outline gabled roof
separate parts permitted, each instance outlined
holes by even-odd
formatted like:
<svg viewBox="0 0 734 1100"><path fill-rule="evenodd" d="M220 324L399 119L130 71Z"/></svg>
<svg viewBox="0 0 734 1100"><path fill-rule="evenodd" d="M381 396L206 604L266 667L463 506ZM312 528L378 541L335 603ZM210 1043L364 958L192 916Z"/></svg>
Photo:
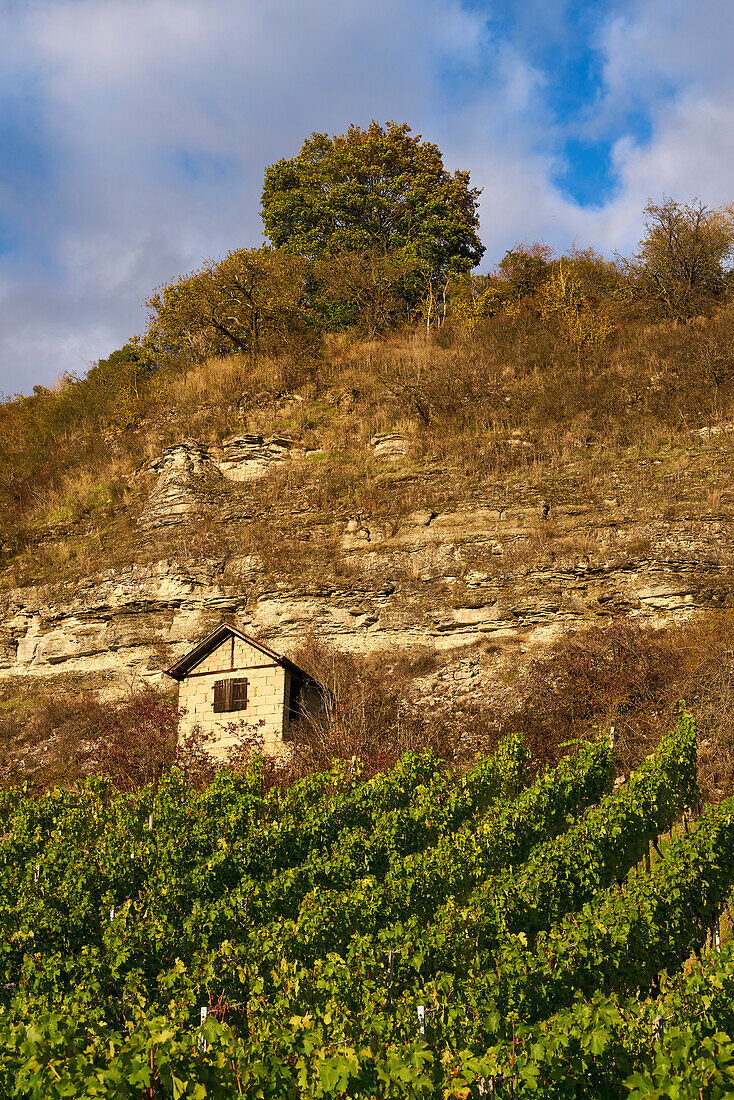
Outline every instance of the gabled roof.
<svg viewBox="0 0 734 1100"><path fill-rule="evenodd" d="M236 637L250 645L304 681L308 681L319 686L311 676L289 659L273 650L263 643L228 624L223 624L218 627L164 673L178 681L180 681L225 640L231 637Z"/></svg>

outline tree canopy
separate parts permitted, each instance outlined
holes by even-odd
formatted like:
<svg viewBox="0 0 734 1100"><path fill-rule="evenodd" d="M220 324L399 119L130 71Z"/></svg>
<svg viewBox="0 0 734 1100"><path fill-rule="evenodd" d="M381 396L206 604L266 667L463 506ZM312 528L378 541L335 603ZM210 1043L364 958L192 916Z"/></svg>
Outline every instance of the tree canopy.
<svg viewBox="0 0 734 1100"><path fill-rule="evenodd" d="M366 130L351 125L346 134L330 136L324 133L313 133L293 159L281 159L266 169L262 200L262 215L267 235L276 247L317 260L352 252L402 253L421 262L431 275L472 269L480 260L485 249L478 236L477 204L480 191L470 187L468 171L447 172L439 148L412 135L407 123L382 125L374 120Z"/></svg>
<svg viewBox="0 0 734 1100"><path fill-rule="evenodd" d="M219 261L207 260L200 269L160 287L145 303L149 310L149 323L143 342L153 356L169 360L186 359L195 362L236 352L256 355L260 352L274 352L291 341L296 333L304 331L303 298L307 263L295 257L264 248L235 250Z"/></svg>
<svg viewBox="0 0 734 1100"><path fill-rule="evenodd" d="M645 209L647 233L629 267L632 285L656 305L661 313L680 321L704 310L709 302L724 290L726 283L726 262L731 259L734 243L734 228L730 210L709 210L699 199L685 205L667 197L660 204L649 200Z"/></svg>

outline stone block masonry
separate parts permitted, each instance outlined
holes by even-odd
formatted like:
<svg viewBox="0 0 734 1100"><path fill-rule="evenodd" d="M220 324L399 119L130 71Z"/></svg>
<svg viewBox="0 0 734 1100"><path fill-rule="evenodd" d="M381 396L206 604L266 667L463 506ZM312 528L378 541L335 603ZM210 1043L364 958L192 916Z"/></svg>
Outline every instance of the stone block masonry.
<svg viewBox="0 0 734 1100"><path fill-rule="evenodd" d="M216 759L225 760L230 749L237 747L243 734L252 734L262 739L264 750L272 755L282 753L287 721L286 670L240 639L227 639L179 683L179 737L184 736L197 726L205 733L215 735L216 741L207 749ZM247 678L247 702L244 709L222 712L214 712L214 692L217 681Z"/></svg>

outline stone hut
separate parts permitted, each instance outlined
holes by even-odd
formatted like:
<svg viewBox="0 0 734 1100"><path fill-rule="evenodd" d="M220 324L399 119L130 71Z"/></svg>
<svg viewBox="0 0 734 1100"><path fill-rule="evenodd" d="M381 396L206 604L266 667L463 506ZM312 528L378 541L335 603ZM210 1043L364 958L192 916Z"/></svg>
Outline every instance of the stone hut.
<svg viewBox="0 0 734 1100"><path fill-rule="evenodd" d="M232 626L224 623L165 672L179 683L179 737L197 724L205 733L213 733L215 737L208 750L215 758L224 759L229 748L238 743L239 734L231 728L233 722L242 730L246 726L263 739L263 751L271 755L280 755L293 732L293 724L303 718L317 714L323 707L323 690L317 682L290 660Z"/></svg>

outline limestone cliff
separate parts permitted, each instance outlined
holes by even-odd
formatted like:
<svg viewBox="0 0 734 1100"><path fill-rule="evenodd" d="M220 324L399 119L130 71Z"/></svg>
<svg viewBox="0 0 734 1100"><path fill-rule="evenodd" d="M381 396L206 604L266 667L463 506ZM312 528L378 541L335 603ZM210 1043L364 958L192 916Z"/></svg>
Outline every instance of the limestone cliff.
<svg viewBox="0 0 734 1100"><path fill-rule="evenodd" d="M255 555L162 560L113 569L66 584L15 588L0 596L0 677L7 681L20 677L52 682L66 677L114 692L133 677L158 681L163 668L225 618L287 652L310 631L344 648L365 652L425 644L445 651L486 639L502 644L514 638L529 646L618 612L657 622L688 617L697 610L734 605L734 518L721 508L703 515L695 509L674 519L655 518L654 509L626 505L623 492L596 505L546 499L529 490L525 500L510 505L468 500L449 511L417 510L389 521L365 516L323 517L338 547L342 569L273 572ZM148 466L149 493L139 521L146 530L196 523L204 516L225 511L237 523L237 501L227 497L227 486L265 476L274 463L298 462L304 453L292 441L242 436L211 449L190 440L177 444ZM390 454L404 455L405 443L389 439Z"/></svg>

